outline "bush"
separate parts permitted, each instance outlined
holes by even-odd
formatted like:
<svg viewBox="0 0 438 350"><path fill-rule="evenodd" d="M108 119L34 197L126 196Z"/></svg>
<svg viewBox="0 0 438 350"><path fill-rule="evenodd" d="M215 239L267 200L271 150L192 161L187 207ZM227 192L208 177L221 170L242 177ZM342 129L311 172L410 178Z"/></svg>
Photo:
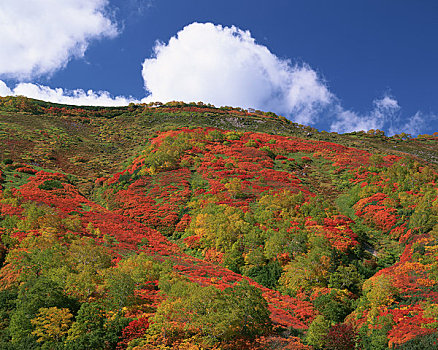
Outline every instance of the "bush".
<svg viewBox="0 0 438 350"><path fill-rule="evenodd" d="M435 332L430 334L418 336L417 337L406 342L400 345L396 345L393 349L400 350L424 350L422 349L437 350L438 348L438 333L436 332Z"/></svg>
<svg viewBox="0 0 438 350"><path fill-rule="evenodd" d="M63 187L62 183L58 180L46 180L46 181L38 186L39 189L46 190L58 189L63 188Z"/></svg>
<svg viewBox="0 0 438 350"><path fill-rule="evenodd" d="M330 350L346 350L355 349L356 339L357 339L357 335L352 326L348 324L338 324L331 327L326 337L325 344L324 342L325 349Z"/></svg>
<svg viewBox="0 0 438 350"><path fill-rule="evenodd" d="M207 139L211 141L223 141L225 138L224 134L218 130L213 130L207 135Z"/></svg>
<svg viewBox="0 0 438 350"><path fill-rule="evenodd" d="M243 145L246 147L257 147L257 142L255 140L251 139Z"/></svg>
<svg viewBox="0 0 438 350"><path fill-rule="evenodd" d="M259 283L268 288L274 288L277 284L283 270L281 266L277 261L273 261L263 266L255 266L249 269L246 273L247 276L251 278L255 281Z"/></svg>
<svg viewBox="0 0 438 350"><path fill-rule="evenodd" d="M242 134L234 131L230 131L232 132L227 132L225 135L228 140L239 140Z"/></svg>

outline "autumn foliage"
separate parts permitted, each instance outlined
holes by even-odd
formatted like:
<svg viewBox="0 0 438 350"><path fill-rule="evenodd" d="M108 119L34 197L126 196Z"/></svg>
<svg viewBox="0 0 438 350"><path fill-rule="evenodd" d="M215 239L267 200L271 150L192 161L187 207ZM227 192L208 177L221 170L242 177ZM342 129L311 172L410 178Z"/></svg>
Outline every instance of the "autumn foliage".
<svg viewBox="0 0 438 350"><path fill-rule="evenodd" d="M438 326L438 208L437 173L432 165L398 152L375 152L350 138L342 144L321 133L310 139L312 129L295 125L306 137L244 130L242 122L294 126L274 114L198 104L141 104L119 109L83 108L37 104L24 98L0 98L0 112L45 118L76 131L80 141L57 129L38 130L35 137L10 138L5 142L9 155L1 155L0 176L0 348L87 349L402 349L432 342ZM210 126L145 127L154 121L169 120L177 116L222 121L225 129ZM110 151L90 157L89 148L63 159L60 152L96 136ZM125 145L130 136L137 146L116 166L109 163L112 144ZM112 118L119 118L121 112L138 127L138 134L124 135L111 129ZM138 137L142 129L149 129L148 137Z"/></svg>

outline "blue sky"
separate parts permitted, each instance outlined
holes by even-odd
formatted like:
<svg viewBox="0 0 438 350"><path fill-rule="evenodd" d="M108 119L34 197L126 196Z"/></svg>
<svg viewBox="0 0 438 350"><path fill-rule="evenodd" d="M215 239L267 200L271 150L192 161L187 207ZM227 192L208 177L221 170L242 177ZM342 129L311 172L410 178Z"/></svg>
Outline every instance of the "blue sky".
<svg viewBox="0 0 438 350"><path fill-rule="evenodd" d="M345 132L378 128L389 134L405 131L415 135L438 131L437 67L438 1L378 0L247 1L175 0L35 0L31 6L24 0L4 0L0 13L0 95L17 94L63 103L108 105L125 104L131 101L171 100L204 101L219 105L232 105L273 111L295 121L329 131Z"/></svg>

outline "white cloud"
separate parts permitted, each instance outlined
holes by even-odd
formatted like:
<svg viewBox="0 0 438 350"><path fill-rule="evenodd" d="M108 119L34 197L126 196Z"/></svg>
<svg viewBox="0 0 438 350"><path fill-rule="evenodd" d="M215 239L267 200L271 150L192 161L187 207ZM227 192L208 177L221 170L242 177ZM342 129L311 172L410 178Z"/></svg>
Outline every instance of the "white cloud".
<svg viewBox="0 0 438 350"><path fill-rule="evenodd" d="M300 123L310 123L315 122L321 109L332 103L333 96L315 71L306 65L293 65L290 61L278 58L265 47L256 43L249 31L243 31L235 27L224 27L207 23L192 23L184 28L166 44L157 42L154 57L144 60L142 72L146 89L151 93L146 100L166 102L171 100L194 101L201 101L219 106L228 105L268 110L283 114Z"/></svg>
<svg viewBox="0 0 438 350"><path fill-rule="evenodd" d="M0 80L0 96L8 96L13 95L13 93L9 88L4 82Z"/></svg>
<svg viewBox="0 0 438 350"><path fill-rule="evenodd" d="M397 100L396 100L392 97L388 95L385 95L382 99L378 100L375 100L374 103L376 108L382 111L390 111L390 113L397 112L400 108L400 107Z"/></svg>
<svg viewBox="0 0 438 350"><path fill-rule="evenodd" d="M349 110L344 110L340 105L336 105L334 111L334 119L331 125L331 131L334 131L342 133L362 130L365 131L372 129L379 129L381 130L389 124L392 128L392 124L398 119L398 113L400 110L397 100L386 94L383 98L374 100L373 102L374 108L367 114L361 115Z"/></svg>
<svg viewBox="0 0 438 350"><path fill-rule="evenodd" d="M344 110L340 105L336 105L334 109L334 120L331 125L331 131L334 131L342 133L362 130L365 131L372 129L379 129L381 130L389 124L392 128L392 124L398 120L398 115L400 108L398 101L386 94L382 99L377 99L373 101L374 108L367 114L361 115L349 110Z"/></svg>
<svg viewBox="0 0 438 350"><path fill-rule="evenodd" d="M424 113L418 112L413 116L411 117L407 123L400 128L394 129L390 131L393 133L398 133L403 132L414 135L418 135L425 126L427 118L428 117L423 114Z"/></svg>
<svg viewBox="0 0 438 350"><path fill-rule="evenodd" d="M21 95L32 98L56 103L76 105L110 106L122 106L127 105L131 102L137 103L141 102L131 97L126 97L120 96L112 97L108 91L100 91L96 92L91 90L85 91L81 89L71 90L65 90L61 88L52 88L35 84L27 83L21 83L12 89L8 88L4 82L0 80L0 96L14 95L13 96Z"/></svg>
<svg viewBox="0 0 438 350"><path fill-rule="evenodd" d="M413 116L407 119L407 122L403 122L401 116L401 108L397 100L387 94L384 97L373 101L374 108L367 114L361 115L349 110L344 110L339 104L334 107L334 117L331 126L331 131L335 131L341 133L356 131L366 131L372 129L386 130L388 135L392 135L404 132L414 135L417 135L427 128L427 122L431 120L436 120L436 116L432 114L426 115L420 111L416 112Z"/></svg>
<svg viewBox="0 0 438 350"><path fill-rule="evenodd" d="M337 97L329 91L327 85L314 69L305 64L297 65L288 60L279 58L272 53L264 45L257 44L249 31L244 31L234 26L226 27L209 23L192 23L181 30L166 43L156 42L153 57L145 59L142 73L146 90L151 94L144 100L165 102L173 100L189 102L194 101L201 101L219 106L227 105L243 107L251 107L284 115L294 121L305 124L316 124L324 115L330 125L331 130L342 133L363 130L377 129L384 130L392 134L404 131L417 134L426 126L425 121L433 117L419 112L412 116L407 123L402 121L401 114L402 110L397 100L388 94L379 99L374 100L370 111L362 114L344 108Z"/></svg>
<svg viewBox="0 0 438 350"><path fill-rule="evenodd" d="M344 110L341 106L337 105L334 109L334 115L333 120L331 124L331 130L340 133L364 130L365 131L372 129L380 129L382 124L380 118L375 118L372 114L368 116L362 116L352 111L348 110Z"/></svg>
<svg viewBox="0 0 438 350"><path fill-rule="evenodd" d="M430 129L431 122L437 120L437 116L431 113L430 114L426 114L418 110L413 116L409 118L407 122L403 124L403 123L389 129L389 134L398 134L403 132L415 136L422 133L426 133L426 130Z"/></svg>
<svg viewBox="0 0 438 350"><path fill-rule="evenodd" d="M59 69L64 67L72 57L83 57L86 50L91 40L106 37L114 37L117 33L117 27L104 12L109 0L35 0L31 1L25 0L2 0L0 10L0 77L13 78L21 80L45 74L50 74Z"/></svg>

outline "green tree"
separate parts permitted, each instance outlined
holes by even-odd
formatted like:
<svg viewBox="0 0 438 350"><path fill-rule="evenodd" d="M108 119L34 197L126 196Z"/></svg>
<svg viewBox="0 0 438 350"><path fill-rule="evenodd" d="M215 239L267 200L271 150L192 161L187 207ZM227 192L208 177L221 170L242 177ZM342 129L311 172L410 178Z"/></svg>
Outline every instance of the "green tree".
<svg viewBox="0 0 438 350"><path fill-rule="evenodd" d="M150 333L164 333L167 337L178 336L189 337L194 334L200 334L212 343L231 340L235 338L247 338L251 339L258 335L264 334L268 330L270 325L269 312L266 301L262 296L260 291L244 280L222 291L212 286L204 287L177 279L171 279L164 277L160 282L160 287L167 293L167 299L159 306L150 326Z"/></svg>
<svg viewBox="0 0 438 350"><path fill-rule="evenodd" d="M255 266L246 271L245 274L247 276L266 287L273 289L275 288L282 273L282 268L278 261L272 261L260 266Z"/></svg>
<svg viewBox="0 0 438 350"><path fill-rule="evenodd" d="M20 272L20 281L24 282L42 275L48 275L52 269L57 268L63 264L66 251L66 247L62 245L52 229L43 229L40 236L29 235L22 240L19 247L10 251L5 262L11 266L15 270Z"/></svg>
<svg viewBox="0 0 438 350"><path fill-rule="evenodd" d="M67 259L67 265L72 272L67 275L66 282L66 289L82 301L85 301L94 294L99 286L104 284L103 272L111 266L111 256L107 247L97 244L94 239L87 237L82 237L73 241L69 248Z"/></svg>
<svg viewBox="0 0 438 350"><path fill-rule="evenodd" d="M76 319L69 330L65 343L65 350L84 350L93 349L97 350L114 348L116 345L124 327L129 323L128 319L124 318L117 314L110 319L107 315L102 305L92 301L92 303L83 303L76 317Z"/></svg>
<svg viewBox="0 0 438 350"><path fill-rule="evenodd" d="M341 264L334 273L331 274L329 282L330 287L340 289L347 289L353 293L358 294L361 289L362 279L357 269L354 265L342 266Z"/></svg>
<svg viewBox="0 0 438 350"><path fill-rule="evenodd" d="M306 336L306 342L318 348L322 348L330 328L330 322L325 319L323 315L318 315L312 322L309 327Z"/></svg>
<svg viewBox="0 0 438 350"><path fill-rule="evenodd" d="M374 276L366 281L363 285L363 291L364 295L369 303L371 307L376 308L386 305L387 306L393 303L398 294L398 290L393 284L392 278L387 275L382 274L377 276Z"/></svg>
<svg viewBox="0 0 438 350"><path fill-rule="evenodd" d="M230 251L227 252L224 256L224 266L236 273L241 273L241 268L244 264L244 259L242 255L242 253L239 249L240 242L235 242L232 247Z"/></svg>
<svg viewBox="0 0 438 350"><path fill-rule="evenodd" d="M21 286L17 298L16 308L14 312L11 316L9 330L12 337L12 342L20 342L28 338L37 339L31 333L33 329L31 321L36 315L41 308L57 307L62 308L68 308L73 311L77 310L78 306L75 300L65 295L59 285L47 278L43 277L39 277L28 281Z"/></svg>
<svg viewBox="0 0 438 350"><path fill-rule="evenodd" d="M348 314L352 311L352 307L350 298L348 294L340 290L332 289L330 293L321 295L316 298L313 302L314 305L320 313L324 316L326 320L336 323L342 322Z"/></svg>
<svg viewBox="0 0 438 350"><path fill-rule="evenodd" d="M409 225L410 228L415 228L419 229L420 233L424 233L430 231L433 227L437 221L438 217L438 211L436 207L432 206L432 202L435 200L436 196L435 191L428 191L416 204L415 209L410 218Z"/></svg>
<svg viewBox="0 0 438 350"><path fill-rule="evenodd" d="M15 311L16 306L16 302L18 291L14 288L4 290L0 290L0 349L9 349L7 347L11 340L8 329L10 321L11 314Z"/></svg>
<svg viewBox="0 0 438 350"><path fill-rule="evenodd" d="M310 249L307 253L296 256L294 260L293 260L285 266L285 271L280 278L279 282L283 291L290 293L296 293L301 290L309 292L311 291L313 287L327 287L332 261L332 248L325 238L318 236L313 236L309 238Z"/></svg>
<svg viewBox="0 0 438 350"><path fill-rule="evenodd" d="M391 313L387 315L374 318L369 322L365 324L359 331L360 342L363 349L366 350L384 350L388 349L388 339L387 335L393 325L392 317Z"/></svg>
<svg viewBox="0 0 438 350"><path fill-rule="evenodd" d="M123 307L129 305L129 300L133 297L136 284L130 274L120 270L116 268L116 269L109 270L105 279L105 283L108 291L108 298L111 306L119 310Z"/></svg>

